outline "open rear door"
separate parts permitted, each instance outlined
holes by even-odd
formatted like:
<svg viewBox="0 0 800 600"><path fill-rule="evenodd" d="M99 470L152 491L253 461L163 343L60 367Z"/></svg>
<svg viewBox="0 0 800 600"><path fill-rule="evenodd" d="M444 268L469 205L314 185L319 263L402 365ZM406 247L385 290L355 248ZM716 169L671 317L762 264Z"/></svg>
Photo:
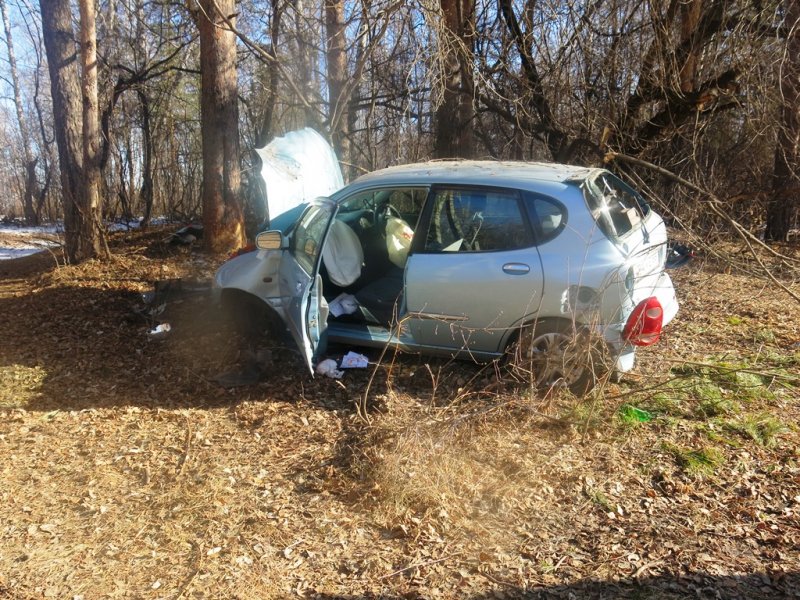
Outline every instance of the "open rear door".
<svg viewBox="0 0 800 600"><path fill-rule="evenodd" d="M323 297L322 282L318 273L323 245L336 211L336 205L328 199L321 198L314 201L304 212L291 236L289 247L280 266L279 283L281 294L285 302L287 325L313 375L313 361L327 325L328 309Z"/></svg>

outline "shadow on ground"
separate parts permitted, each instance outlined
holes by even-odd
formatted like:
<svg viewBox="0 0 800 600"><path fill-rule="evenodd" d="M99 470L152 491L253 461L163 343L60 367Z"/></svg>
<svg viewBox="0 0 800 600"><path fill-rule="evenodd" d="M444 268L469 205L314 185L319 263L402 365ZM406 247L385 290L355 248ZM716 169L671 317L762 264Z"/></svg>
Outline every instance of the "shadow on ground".
<svg viewBox="0 0 800 600"><path fill-rule="evenodd" d="M770 600L800 598L800 571L783 574L756 573L744 576L718 576L702 573L691 573L679 577L669 574L636 580L606 581L580 581L573 584L536 587L525 589L512 586L498 586L495 591L473 595L467 593L463 595L457 594L450 597L471 600L523 599L527 600L552 599L580 600L584 599L603 600L629 599L634 600L675 600L687 598L730 600ZM306 597L316 600L420 600L427 597L412 591L403 594L375 595L363 596L317 595L311 594Z"/></svg>
<svg viewBox="0 0 800 600"><path fill-rule="evenodd" d="M367 387L373 397L386 391L390 368L399 387L431 387L429 376L414 377L415 366L432 360L411 356L402 358L403 369L387 356L385 368L348 371L341 384L322 377L312 378L293 343L262 336L255 344L238 336L229 318L204 295L173 299L162 314L149 318L133 311L143 303L135 287L120 280L105 283L90 279L83 288L79 278L59 286L49 282L30 293L29 282L53 269L52 261L37 260L26 270L17 269L13 278L6 275L0 298L0 328L5 338L0 350L0 381L9 385L5 395L0 395L0 408L21 408L40 411L67 410L121 406L174 408L231 406L246 400L310 400L330 409L351 408ZM260 383L225 390L214 381L216 375L239 367L253 355L265 350L268 357ZM469 380L479 368L467 362L447 368L454 381ZM171 333L157 340L146 333L163 321L171 323ZM376 360L381 353L358 349ZM330 351L343 353L350 349L333 347Z"/></svg>

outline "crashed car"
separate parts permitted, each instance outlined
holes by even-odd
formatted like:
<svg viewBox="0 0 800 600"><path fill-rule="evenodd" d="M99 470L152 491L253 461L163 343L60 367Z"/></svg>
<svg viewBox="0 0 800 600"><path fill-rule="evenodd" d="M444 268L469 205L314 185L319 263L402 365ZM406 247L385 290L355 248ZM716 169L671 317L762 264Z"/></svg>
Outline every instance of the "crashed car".
<svg viewBox="0 0 800 600"><path fill-rule="evenodd" d="M257 304L289 330L310 370L327 341L367 347L393 346L401 350L489 361L507 356L517 373L527 373L538 387L562 386L582 395L605 373L629 371L633 366L636 346L652 345L679 310L672 283L665 270L667 233L663 221L638 193L608 170L546 163L470 161L437 161L387 168L363 176L329 196L316 198L274 219L272 228L256 236L256 251L231 259L216 272L215 285L223 302Z"/></svg>

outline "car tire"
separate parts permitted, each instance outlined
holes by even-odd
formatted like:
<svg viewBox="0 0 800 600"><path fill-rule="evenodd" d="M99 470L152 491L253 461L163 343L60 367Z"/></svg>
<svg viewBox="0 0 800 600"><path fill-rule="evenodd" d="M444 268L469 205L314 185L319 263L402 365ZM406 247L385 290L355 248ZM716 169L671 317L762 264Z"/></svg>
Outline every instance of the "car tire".
<svg viewBox="0 0 800 600"><path fill-rule="evenodd" d="M509 347L509 361L512 371L516 377L531 382L538 390L546 392L553 388L565 388L577 396L583 396L591 390L605 371L603 357L602 344L598 343L587 329L566 320L540 320L522 328L516 340Z"/></svg>
<svg viewBox="0 0 800 600"><path fill-rule="evenodd" d="M222 308L227 321L236 333L249 341L258 341L265 337L270 338L276 337L280 329L280 322L278 316L272 313L271 309L256 297L246 293L231 290L222 296Z"/></svg>

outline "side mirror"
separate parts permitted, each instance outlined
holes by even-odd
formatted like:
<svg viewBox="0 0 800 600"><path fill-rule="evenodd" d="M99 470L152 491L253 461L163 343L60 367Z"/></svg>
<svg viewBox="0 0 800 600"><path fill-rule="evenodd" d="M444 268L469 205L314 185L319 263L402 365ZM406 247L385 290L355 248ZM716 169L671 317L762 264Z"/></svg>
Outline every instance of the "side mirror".
<svg viewBox="0 0 800 600"><path fill-rule="evenodd" d="M255 245L260 250L278 250L288 248L288 240L281 231L272 230L259 233L255 239Z"/></svg>

